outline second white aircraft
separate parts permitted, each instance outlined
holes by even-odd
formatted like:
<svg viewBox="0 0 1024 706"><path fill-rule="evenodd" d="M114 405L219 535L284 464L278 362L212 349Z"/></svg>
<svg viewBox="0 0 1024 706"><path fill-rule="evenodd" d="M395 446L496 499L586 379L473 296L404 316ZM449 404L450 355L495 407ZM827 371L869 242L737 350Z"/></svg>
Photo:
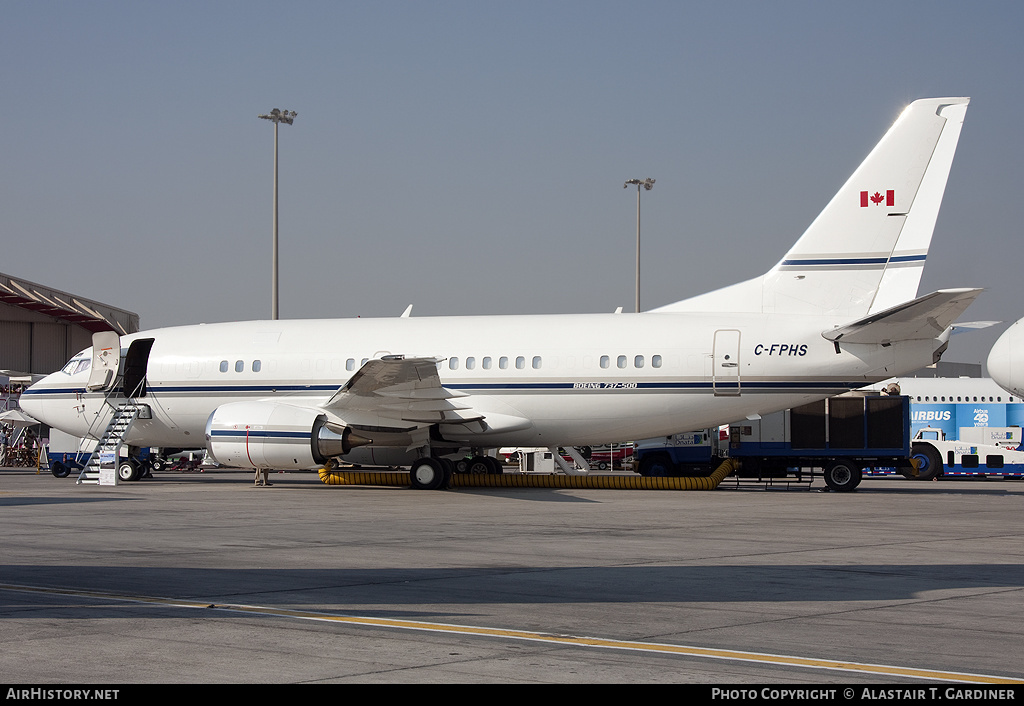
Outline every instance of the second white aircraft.
<svg viewBox="0 0 1024 706"><path fill-rule="evenodd" d="M951 325L981 290L943 289L917 298L917 290L969 99L937 97L913 102L780 262L758 278L643 313L485 317L450 317L244 322L176 327L122 336L97 334L93 346L24 393L21 406L36 418L75 436L99 437L117 407L130 401L146 406L125 440L130 446L205 447L226 466L286 469L313 468L338 458L357 462L410 465L412 484L423 489L442 486L455 458L501 446L569 446L646 438L710 426L783 409L907 373L937 361L947 345ZM595 329L628 332L617 340L600 341Z"/></svg>

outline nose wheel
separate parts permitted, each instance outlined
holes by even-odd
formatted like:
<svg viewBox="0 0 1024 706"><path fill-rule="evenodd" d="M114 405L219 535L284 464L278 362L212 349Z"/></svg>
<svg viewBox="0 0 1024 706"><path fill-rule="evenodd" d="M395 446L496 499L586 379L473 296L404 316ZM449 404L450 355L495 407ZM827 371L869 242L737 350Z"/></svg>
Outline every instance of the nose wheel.
<svg viewBox="0 0 1024 706"><path fill-rule="evenodd" d="M117 472L119 480L125 482L139 480L142 470L141 463L136 459L129 457L119 463Z"/></svg>

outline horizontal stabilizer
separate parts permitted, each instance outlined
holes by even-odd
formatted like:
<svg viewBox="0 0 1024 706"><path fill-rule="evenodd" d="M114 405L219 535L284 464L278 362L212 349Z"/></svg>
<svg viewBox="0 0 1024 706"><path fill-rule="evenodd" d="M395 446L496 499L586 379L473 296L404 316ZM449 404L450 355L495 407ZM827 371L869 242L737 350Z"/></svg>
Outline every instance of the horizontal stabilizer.
<svg viewBox="0 0 1024 706"><path fill-rule="evenodd" d="M894 341L936 338L951 325L975 299L982 289L960 289L940 290L863 318L846 325L822 332L823 337L834 342L851 343L885 344Z"/></svg>
<svg viewBox="0 0 1024 706"><path fill-rule="evenodd" d="M964 333L973 330L979 330L992 327L1004 323L1001 321L977 321L973 322L958 322L953 327L953 334Z"/></svg>

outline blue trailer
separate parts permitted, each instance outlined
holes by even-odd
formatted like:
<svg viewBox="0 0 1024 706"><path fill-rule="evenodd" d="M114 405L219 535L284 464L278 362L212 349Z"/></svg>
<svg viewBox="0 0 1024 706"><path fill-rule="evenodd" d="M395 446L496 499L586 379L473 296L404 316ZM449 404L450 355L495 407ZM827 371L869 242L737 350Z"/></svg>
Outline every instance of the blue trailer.
<svg viewBox="0 0 1024 706"><path fill-rule="evenodd" d="M862 480L865 468L884 466L896 468L910 478L917 472L911 458L910 400L903 396L848 394L729 425L728 430L712 429L673 435L638 443L634 460L641 475L704 475L726 458L740 460L739 477L760 480L821 475L829 489L842 492L853 491Z"/></svg>

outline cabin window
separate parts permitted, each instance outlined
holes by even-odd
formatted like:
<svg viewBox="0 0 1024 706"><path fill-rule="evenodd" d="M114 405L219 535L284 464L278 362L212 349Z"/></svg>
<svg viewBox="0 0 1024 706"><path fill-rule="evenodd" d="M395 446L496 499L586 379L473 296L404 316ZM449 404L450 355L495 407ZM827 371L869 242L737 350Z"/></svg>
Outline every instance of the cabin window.
<svg viewBox="0 0 1024 706"><path fill-rule="evenodd" d="M244 371L244 361L240 360L237 360L234 367L236 373L237 372L240 373Z"/></svg>
<svg viewBox="0 0 1024 706"><path fill-rule="evenodd" d="M508 367L508 359L506 356L502 356L499 360L499 368L502 369L507 369Z"/></svg>
<svg viewBox="0 0 1024 706"><path fill-rule="evenodd" d="M600 367L603 369L607 369L610 364L610 359L608 355L603 355L600 359Z"/></svg>
<svg viewBox="0 0 1024 706"><path fill-rule="evenodd" d="M451 357L449 360L449 366L450 370L457 370L459 366L459 361L458 357Z"/></svg>
<svg viewBox="0 0 1024 706"><path fill-rule="evenodd" d="M652 367L656 368L660 368L662 365L662 355L653 355L652 358Z"/></svg>
<svg viewBox="0 0 1024 706"><path fill-rule="evenodd" d="M362 358L361 361L360 366L365 366L369 359L367 358Z"/></svg>
<svg viewBox="0 0 1024 706"><path fill-rule="evenodd" d="M251 367L253 373L254 372L260 372L261 370L261 361L259 360L254 360Z"/></svg>
<svg viewBox="0 0 1024 706"><path fill-rule="evenodd" d="M525 368L525 356L519 356L516 358L515 365L516 369L520 369L520 370Z"/></svg>
<svg viewBox="0 0 1024 706"><path fill-rule="evenodd" d="M492 361L491 357L487 356L482 359L482 365L483 369L491 369Z"/></svg>
<svg viewBox="0 0 1024 706"><path fill-rule="evenodd" d="M228 372L229 366L229 362L226 360L220 361L220 365L219 369L221 373L225 373Z"/></svg>
<svg viewBox="0 0 1024 706"><path fill-rule="evenodd" d="M534 356L532 360L532 365L533 369L540 369L542 364L541 356Z"/></svg>
<svg viewBox="0 0 1024 706"><path fill-rule="evenodd" d="M349 358L346 362L345 367L347 371L353 371L355 368L355 361L353 358Z"/></svg>
<svg viewBox="0 0 1024 706"><path fill-rule="evenodd" d="M634 368L644 368L644 356L640 355L636 355L634 359Z"/></svg>
<svg viewBox="0 0 1024 706"><path fill-rule="evenodd" d="M617 357L617 368L623 369L627 367L627 358L624 354Z"/></svg>
<svg viewBox="0 0 1024 706"><path fill-rule="evenodd" d="M475 357L466 357L466 369L469 370L475 369L476 365Z"/></svg>

